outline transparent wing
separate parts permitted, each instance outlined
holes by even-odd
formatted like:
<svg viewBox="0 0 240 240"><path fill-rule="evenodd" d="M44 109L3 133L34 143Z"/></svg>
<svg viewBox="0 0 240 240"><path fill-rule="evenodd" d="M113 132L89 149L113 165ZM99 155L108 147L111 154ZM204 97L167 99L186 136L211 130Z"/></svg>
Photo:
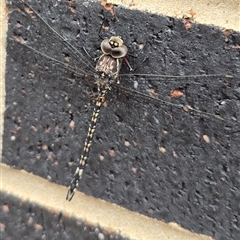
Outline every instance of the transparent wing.
<svg viewBox="0 0 240 240"><path fill-rule="evenodd" d="M237 100L240 97L238 89L239 89L239 78L231 75L218 74L202 75L178 76L172 76L144 74L133 74L131 78L129 74L124 74L120 76L120 81L122 84L120 88L129 93L132 97L136 98L138 97L162 106L166 105L178 108L190 114L194 114L202 117L206 117L213 120L230 121L237 121L239 113L237 106L237 102L234 102L233 95ZM228 109L234 108L237 112L233 112L231 117L223 111L224 108L226 112L227 107Z"/></svg>

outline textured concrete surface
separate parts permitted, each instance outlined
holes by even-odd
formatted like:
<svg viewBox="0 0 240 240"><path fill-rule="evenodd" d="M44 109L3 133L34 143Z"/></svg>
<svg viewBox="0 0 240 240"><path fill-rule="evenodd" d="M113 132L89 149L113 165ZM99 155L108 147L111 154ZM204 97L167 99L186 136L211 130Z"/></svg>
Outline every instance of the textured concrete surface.
<svg viewBox="0 0 240 240"><path fill-rule="evenodd" d="M56 225L65 225L65 239L76 239L70 237L76 237L79 233L80 237L84 232L75 219L84 220L82 224L89 227L92 226L95 237L99 237L99 232L104 232L104 230L100 230L96 232L95 228L97 228L96 224L98 223L100 228L105 229L104 239L108 238L108 235L112 239L167 239L177 240L181 239L192 240L207 240L212 238L195 234L183 229L175 224L169 224L153 219L147 217L120 207L114 204L88 196L78 192L75 197L78 201L67 202L62 197L67 191L67 187L60 187L53 183L49 184L48 181L23 171L13 170L8 167L3 165L3 182L7 183L8 187L5 191L2 209L1 216L11 214L6 219L3 235L5 240L7 236L6 231L11 234L10 226L15 225L12 230L17 236L19 231L23 233L22 237L24 237L24 233L21 229L21 225L16 224L21 222L21 218L26 218L26 228L37 227L36 224L39 224L39 229L36 229L35 234L46 233L48 239L53 239L53 234L59 233L59 229L51 230L48 222L52 222L52 226ZM21 205L22 216L18 216L17 212L20 209L12 210L13 205ZM39 213L43 208L45 213L42 213L42 217L32 214L37 207ZM29 223L31 215L37 218L35 224ZM5 194L9 194L13 198L7 197ZM72 225L67 218L72 219ZM14 213L15 219L10 218ZM3 210L8 208L10 212ZM21 199L21 204L20 203L18 199ZM28 208L32 208L31 212ZM62 235L60 239L64 239ZM62 219L57 220L58 217Z"/></svg>
<svg viewBox="0 0 240 240"><path fill-rule="evenodd" d="M124 100L123 106L110 100L103 111L95 141L90 157L92 158L79 189L95 198L78 193L71 204L65 201L66 188L59 185L67 185L75 169L71 161L77 159L85 136L91 111L87 88L81 85L81 94L77 87L69 92L60 76L66 76L71 79L72 75L48 63L41 56L37 56L20 45L10 41L8 47L9 54L8 79L8 94L6 118L8 124L5 130L5 149L3 161L11 166L34 173L34 175L2 167L3 183L5 195L2 210L6 212L18 202L18 208L14 210L17 219L28 218L29 212L34 215L37 208L37 223L32 225L30 216L29 230L32 234L38 230L39 237L46 235L52 239L56 232L50 232L49 223L52 221L65 227L66 233L59 231L63 239L73 239L87 231L95 237L107 239L115 231L134 239L159 239L160 234L166 234L166 239L182 239L201 239L210 238L200 235L192 234L173 224L163 224L161 220L175 222L195 232L213 236L217 239L233 239L239 236L239 221L237 213L239 194L237 171L239 164L236 160L239 153L237 145L239 126L232 119L240 117L237 109L239 80L235 75L233 79L211 78L212 84L201 80L201 85L193 81L190 88L188 82L164 82L160 84L149 82L149 89L162 89L168 99L169 92L176 87L188 95L188 103L207 104L214 112L214 107L211 101L221 101L219 112L230 119L228 129L217 121L198 121L197 116L187 117L180 111L167 109L161 110L158 104L154 105L141 99ZM137 12L131 12L118 7L116 24L111 18L111 14L107 14L110 30L119 34L134 48L134 43L147 45L144 54L149 54L152 58L138 71L170 74L223 73L238 73L238 58L239 34L232 32L222 32L215 28L193 25L192 29L187 30L181 20L143 15ZM92 8L89 2L86 9L77 8L78 17L75 18L75 9L63 6L59 28L70 38L78 31L69 27L76 22L81 25L81 33L88 51L94 56L95 49L99 47L98 24L101 20L99 7ZM21 35L30 41L29 28L33 36L46 37L42 45L36 42L35 48L45 50L45 46L54 43L52 48L44 52L61 58L61 48L37 20L32 21L37 24L32 28L28 14L15 9L14 14L20 25L10 21L13 32ZM75 218L83 220L79 232L71 235L78 222ZM130 211L98 199L98 197L132 210ZM210 98L201 98L197 91L204 91ZM55 134L48 134L45 127L50 123L49 131L55 128ZM159 219L158 221L142 216L134 211ZM59 12L51 13L50 17L58 19ZM37 178L35 174L52 181L56 184ZM73 119L75 123L75 130L71 129L70 124ZM72 228L68 223L67 216L73 220ZM8 230L10 225L2 224L2 228ZM230 105L224 105L224 97L227 102L231 100ZM121 236L115 235L111 239L121 239ZM93 227L97 224L106 231ZM5 221L12 218L7 214ZM49 12L44 10L45 18ZM184 129L180 122L185 122ZM16 141L9 136L16 136ZM139 60L133 60L136 65ZM196 15L198 21L198 11Z"/></svg>
<svg viewBox="0 0 240 240"><path fill-rule="evenodd" d="M227 29L233 29L240 32L240 5L238 0L233 0L223 1L215 0L211 1L207 0L197 1L199 0L176 1L172 0L168 1L160 1L158 0L144 1L120 0L114 0L110 2L114 4L119 4L127 7L131 9L137 9L148 12L160 14L177 18L182 18L183 15L188 15L191 10L195 13L194 17L196 22L209 25L213 25Z"/></svg>

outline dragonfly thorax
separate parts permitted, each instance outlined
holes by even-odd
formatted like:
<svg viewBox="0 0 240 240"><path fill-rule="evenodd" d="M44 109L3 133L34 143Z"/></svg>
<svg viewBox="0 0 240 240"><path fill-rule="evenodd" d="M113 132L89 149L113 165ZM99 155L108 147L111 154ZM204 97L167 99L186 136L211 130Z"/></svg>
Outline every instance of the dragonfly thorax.
<svg viewBox="0 0 240 240"><path fill-rule="evenodd" d="M120 58L114 58L110 55L109 55L104 54L100 56L96 65L95 69L100 77L105 77L110 79L114 79L116 78L118 74L122 63L122 59Z"/></svg>

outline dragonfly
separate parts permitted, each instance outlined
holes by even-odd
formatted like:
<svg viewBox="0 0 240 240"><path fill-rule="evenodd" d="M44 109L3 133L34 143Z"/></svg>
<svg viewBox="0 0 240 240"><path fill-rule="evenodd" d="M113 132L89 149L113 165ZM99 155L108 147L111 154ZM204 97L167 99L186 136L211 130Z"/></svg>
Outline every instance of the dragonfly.
<svg viewBox="0 0 240 240"><path fill-rule="evenodd" d="M135 89L126 87L121 84L121 79L131 79L136 78L157 81L161 78L177 79L194 78L201 78L220 77L228 79L232 78L233 76L229 74L205 74L182 76L171 76L156 74L143 74L139 73L121 74L120 71L123 63L129 64L127 59L128 49L121 36L113 35L101 41L100 46L101 52L96 60L95 67L86 50L81 51L75 47L65 38L61 35L29 4L23 0L19 1L28 8L28 13L40 20L56 38L61 40L64 45L70 50L72 54L80 63L85 69L78 68L62 61L56 59L26 44L23 39L16 37L14 40L30 50L56 64L73 72L78 77L90 79L92 84L97 87L97 93L95 99L95 107L93 111L83 150L81 154L79 162L68 189L66 199L71 201L82 177L83 171L89 158L89 154L100 113L103 104L105 103L107 95L114 89L128 93L137 98L142 98L160 105L168 105L175 108L181 109L187 113L185 114L193 114L205 117L215 121L225 121L225 119L219 115L197 109L188 105L170 102L160 98L154 93L146 94ZM173 95L179 93L173 92Z"/></svg>

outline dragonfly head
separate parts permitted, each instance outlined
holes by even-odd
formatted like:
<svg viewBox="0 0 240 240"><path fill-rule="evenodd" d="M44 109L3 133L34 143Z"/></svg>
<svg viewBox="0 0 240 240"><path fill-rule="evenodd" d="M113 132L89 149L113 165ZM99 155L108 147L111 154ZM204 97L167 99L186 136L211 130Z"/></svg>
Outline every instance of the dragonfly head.
<svg viewBox="0 0 240 240"><path fill-rule="evenodd" d="M111 36L109 40L108 40L110 45L112 48L119 47L123 46L123 41L121 37L119 36L112 36L112 38Z"/></svg>
<svg viewBox="0 0 240 240"><path fill-rule="evenodd" d="M126 56L128 50L126 46L122 43L124 43L121 37L119 36L113 36L109 38L111 39L106 39L102 41L101 45L101 49L103 53L107 55L111 55L114 58L122 58Z"/></svg>

